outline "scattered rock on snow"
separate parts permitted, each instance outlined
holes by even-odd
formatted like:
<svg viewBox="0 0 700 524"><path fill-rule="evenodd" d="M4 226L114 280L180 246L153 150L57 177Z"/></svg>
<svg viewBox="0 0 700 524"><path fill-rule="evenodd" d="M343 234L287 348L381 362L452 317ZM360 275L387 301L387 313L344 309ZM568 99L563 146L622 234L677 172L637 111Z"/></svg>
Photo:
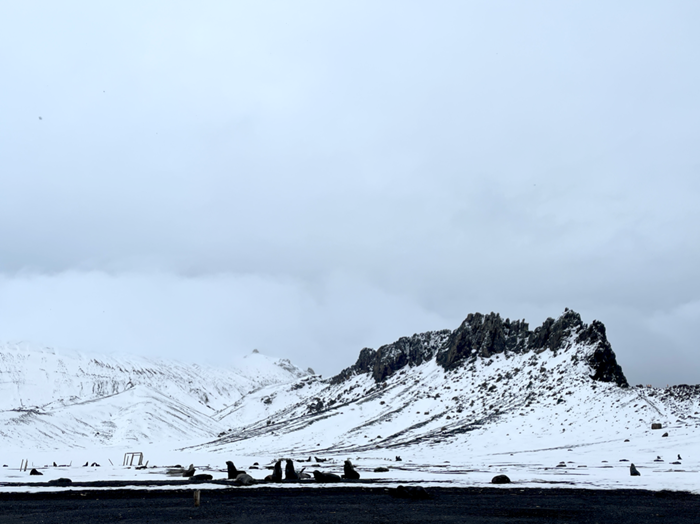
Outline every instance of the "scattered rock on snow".
<svg viewBox="0 0 700 524"><path fill-rule="evenodd" d="M491 483L494 484L504 484L511 483L511 482L510 478L506 475L503 474L493 477Z"/></svg>

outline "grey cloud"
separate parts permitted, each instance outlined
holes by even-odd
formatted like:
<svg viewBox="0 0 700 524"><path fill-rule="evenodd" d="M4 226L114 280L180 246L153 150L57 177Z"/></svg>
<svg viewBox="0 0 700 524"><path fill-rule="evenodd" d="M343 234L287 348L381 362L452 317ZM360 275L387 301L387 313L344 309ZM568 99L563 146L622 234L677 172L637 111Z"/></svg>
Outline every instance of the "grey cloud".
<svg viewBox="0 0 700 524"><path fill-rule="evenodd" d="M568 307L606 323L617 353L634 355L633 373L648 381L692 381L676 369L654 378L660 346L672 360L696 363L687 310L700 296L697 278L700 177L699 137L698 8L695 4L486 4L447 2L428 7L421 3L213 3L202 6L153 2L107 7L81 3L10 4L0 18L6 94L0 101L0 266L6 303L59 301L63 322L27 307L25 317L3 316L0 337L39 338L50 344L103 348L112 337L125 349L185 348L205 332L213 358L230 346L237 351L262 343L324 360L333 345L344 357L316 367L342 368L363 345L375 346L416 331L456 326L468 312L492 310L536 324ZM103 293L102 305L119 304L122 321L141 325L129 304L149 303L153 324L116 337L117 322L81 332L79 318L98 305L89 290ZM283 318L285 336L268 334L262 326L272 317ZM186 289L195 294L199 309L173 310L178 302L190 304ZM212 282L218 282L247 307L230 304ZM175 296L160 296L154 287L160 280ZM224 313L228 307L247 320L238 324Z"/></svg>

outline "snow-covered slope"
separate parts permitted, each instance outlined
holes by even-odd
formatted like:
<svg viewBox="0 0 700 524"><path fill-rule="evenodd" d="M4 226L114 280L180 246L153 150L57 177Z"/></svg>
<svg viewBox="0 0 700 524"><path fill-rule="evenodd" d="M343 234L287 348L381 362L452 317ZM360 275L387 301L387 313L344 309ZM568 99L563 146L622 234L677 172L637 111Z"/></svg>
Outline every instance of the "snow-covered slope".
<svg viewBox="0 0 700 524"><path fill-rule="evenodd" d="M195 438L210 438L220 433L223 428L212 416L220 410L240 400L244 395L266 386L288 382L310 374L295 367L287 359L273 359L257 352L247 355L229 367L213 367L137 357L107 357L38 347L22 343L0 346L0 442L40 448L133 442L148 442L155 439L170 442Z"/></svg>
<svg viewBox="0 0 700 524"><path fill-rule="evenodd" d="M510 451L526 450L535 447L573 446L648 433L653 422L668 426L700 427L700 388L682 387L663 389L629 387L606 337L602 323L584 324L577 313L568 310L557 320L550 319L532 332L524 322L503 321L498 315L470 315L458 330L427 333L401 339L376 351L363 349L357 363L329 380L308 376L293 383L261 389L218 413L217 418L230 429L225 435L196 448L232 452L276 450L281 454L318 452L357 453L411 447L457 449L488 446L489 441L505 440Z"/></svg>
<svg viewBox="0 0 700 524"><path fill-rule="evenodd" d="M260 461L285 456L357 456L378 461L400 455L422 461L422 471L441 471L437 465L451 461L454 472L474 467L474 462L529 461L529 471L539 471L538 461L564 457L586 461L615 452L619 460L633 459L640 468L652 468L657 455L674 453L700 457L700 414L700 386L676 386L664 389L629 386L600 322L584 324L578 314L569 310L532 331L524 321L503 320L497 315L469 315L458 329L416 334L375 350L363 348L356 363L329 380L297 369L287 361L277 361L256 353L248 355L234 369L212 368L134 358L118 360L12 346L1 350L0 384L6 408L0 415L0 444L9 448L57 450L118 446L149 445L197 456L258 457ZM636 456L625 456L627 440L635 443ZM652 423L662 424L663 430L651 430Z"/></svg>

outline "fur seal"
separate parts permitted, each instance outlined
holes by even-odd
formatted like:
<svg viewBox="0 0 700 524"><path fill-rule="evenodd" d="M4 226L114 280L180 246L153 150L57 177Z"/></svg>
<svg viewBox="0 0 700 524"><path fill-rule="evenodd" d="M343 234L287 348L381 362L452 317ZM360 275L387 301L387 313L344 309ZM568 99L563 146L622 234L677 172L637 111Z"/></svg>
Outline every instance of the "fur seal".
<svg viewBox="0 0 700 524"><path fill-rule="evenodd" d="M293 464L293 460L289 459L286 459L285 474L285 480L299 480L299 476L295 470Z"/></svg>
<svg viewBox="0 0 700 524"><path fill-rule="evenodd" d="M316 470L312 472L316 482L341 482L341 477L335 474L331 473L326 473Z"/></svg>
<svg viewBox="0 0 700 524"><path fill-rule="evenodd" d="M197 474L190 477L192 481L205 481L212 480L213 476L210 474Z"/></svg>
<svg viewBox="0 0 700 524"><path fill-rule="evenodd" d="M182 474L183 477L193 477L195 473L195 468L192 463Z"/></svg>
<svg viewBox="0 0 700 524"><path fill-rule="evenodd" d="M315 461L321 463L319 462L324 462L328 460L329 459L322 459L315 456L314 457Z"/></svg>
<svg viewBox="0 0 700 524"><path fill-rule="evenodd" d="M349 459L344 461L344 474L342 478L353 480L360 480L360 475L354 468L354 467Z"/></svg>
<svg viewBox="0 0 700 524"><path fill-rule="evenodd" d="M34 468L32 468L29 474L32 475L42 475L44 474L40 472Z"/></svg>
<svg viewBox="0 0 700 524"><path fill-rule="evenodd" d="M299 478L300 479L310 479L311 477L311 475L307 473L306 473L303 471L307 468L302 468L302 470L298 472Z"/></svg>
<svg viewBox="0 0 700 524"><path fill-rule="evenodd" d="M275 482L282 482L282 468L281 466L282 460L278 460L275 464L272 475L268 475L264 480Z"/></svg>
<svg viewBox="0 0 700 524"><path fill-rule="evenodd" d="M630 475L633 476L641 476L640 472L638 471L633 463L631 463L630 466Z"/></svg>
<svg viewBox="0 0 700 524"><path fill-rule="evenodd" d="M226 463L228 471L228 479L233 480L237 478L239 474L245 474L246 472L245 471L237 470L237 469L232 461L227 461Z"/></svg>
<svg viewBox="0 0 700 524"><path fill-rule="evenodd" d="M385 467L381 466L383 467L378 467L374 469L374 472L377 473L389 472L389 468Z"/></svg>
<svg viewBox="0 0 700 524"><path fill-rule="evenodd" d="M240 473L235 479L235 483L239 485L247 486L251 485L255 483L255 479L251 476L246 473Z"/></svg>

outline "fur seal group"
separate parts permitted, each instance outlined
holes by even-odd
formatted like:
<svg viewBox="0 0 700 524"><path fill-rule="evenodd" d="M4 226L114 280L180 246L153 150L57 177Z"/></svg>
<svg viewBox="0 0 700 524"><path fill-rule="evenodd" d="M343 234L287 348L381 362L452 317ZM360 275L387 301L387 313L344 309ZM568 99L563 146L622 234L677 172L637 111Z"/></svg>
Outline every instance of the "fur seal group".
<svg viewBox="0 0 700 524"><path fill-rule="evenodd" d="M360 475L354 468L354 467L349 459L344 461L344 474L341 478L353 480L360 480Z"/></svg>

